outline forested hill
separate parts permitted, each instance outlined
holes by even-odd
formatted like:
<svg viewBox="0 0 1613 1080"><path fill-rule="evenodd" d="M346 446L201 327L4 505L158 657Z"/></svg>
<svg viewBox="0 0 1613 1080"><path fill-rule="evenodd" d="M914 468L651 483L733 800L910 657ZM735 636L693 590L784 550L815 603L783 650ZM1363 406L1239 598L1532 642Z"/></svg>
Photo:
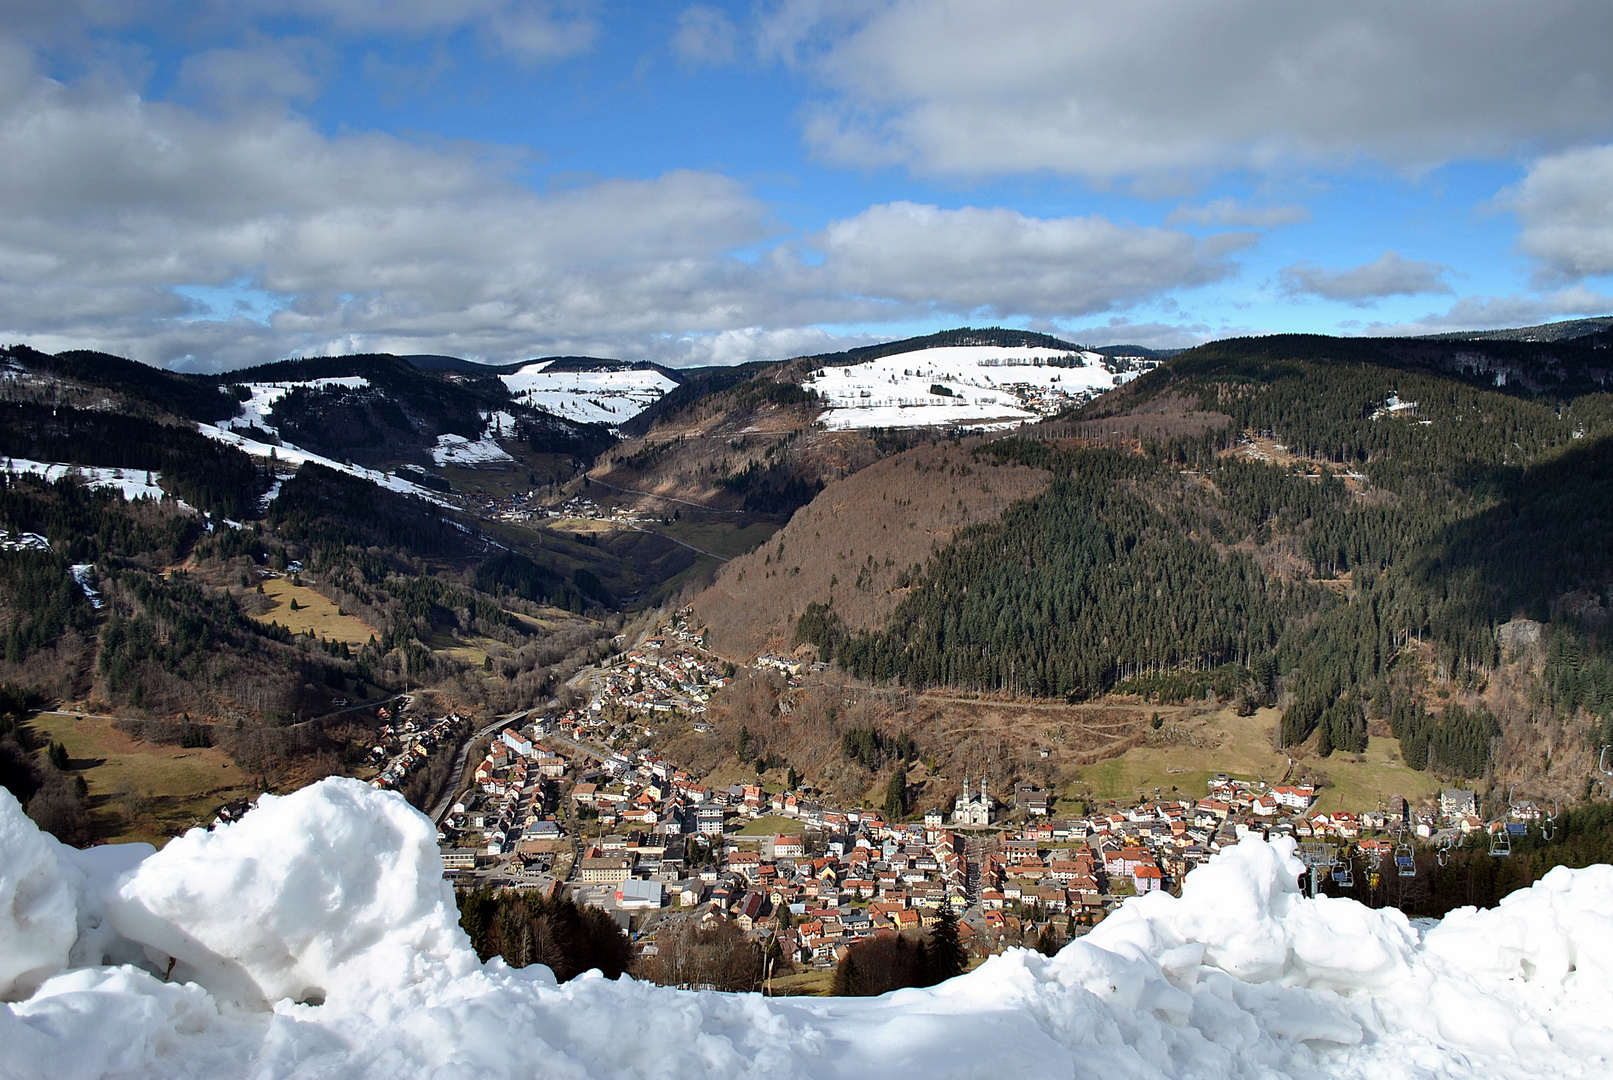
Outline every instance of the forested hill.
<svg viewBox="0 0 1613 1080"><path fill-rule="evenodd" d="M1601 391L1613 354L1589 337L1563 343L1358 341L1313 337L1277 337L1221 342L1195 349L1059 423L973 451L980 460L1015 461L1050 469L1057 478L1048 491L961 535L926 565L886 625L876 632L845 633L830 606L803 618L799 633L856 673L877 679L1046 696L1085 697L1117 689L1178 698L1213 690L1246 703L1282 703L1285 743L1317 739L1320 751L1362 749L1375 722L1400 735L1409 761L1468 776L1482 773L1508 710L1580 724L1580 740L1613 738L1613 667L1604 630L1613 580L1613 395ZM1496 628L1517 618L1547 624L1544 656L1527 687L1503 700L1491 677L1507 659ZM1137 441L1121 434L1128 418L1172 413L1232 418L1204 434Z"/></svg>

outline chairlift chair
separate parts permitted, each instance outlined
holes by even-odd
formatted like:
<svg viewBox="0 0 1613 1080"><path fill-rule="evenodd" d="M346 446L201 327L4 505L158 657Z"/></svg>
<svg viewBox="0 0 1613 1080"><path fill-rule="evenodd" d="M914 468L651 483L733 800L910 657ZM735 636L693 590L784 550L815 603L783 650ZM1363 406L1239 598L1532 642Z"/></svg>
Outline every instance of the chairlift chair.
<svg viewBox="0 0 1613 1080"><path fill-rule="evenodd" d="M1333 880L1335 885L1342 889L1353 889L1354 885L1353 873L1350 865L1347 861L1343 866L1333 871Z"/></svg>
<svg viewBox="0 0 1613 1080"><path fill-rule="evenodd" d="M1598 772L1607 775L1613 776L1613 768L1608 765L1608 759L1611 750L1613 752L1613 744L1604 746L1601 750L1598 760Z"/></svg>
<svg viewBox="0 0 1613 1080"><path fill-rule="evenodd" d="M1540 823L1541 832L1543 841L1550 842L1556 834L1556 828L1555 824L1560 806L1559 801L1554 799L1554 805L1553 812L1548 816L1544 816Z"/></svg>
<svg viewBox="0 0 1613 1080"><path fill-rule="evenodd" d="M1492 857L1511 857L1511 837L1509 832L1504 828L1497 831L1492 832L1489 853Z"/></svg>
<svg viewBox="0 0 1613 1080"><path fill-rule="evenodd" d="M1416 871L1412 848L1409 843L1402 843L1396 846L1395 855L1395 861L1399 876L1405 878L1415 877Z"/></svg>
<svg viewBox="0 0 1613 1080"><path fill-rule="evenodd" d="M1442 867L1447 865L1448 855L1455 845L1454 838L1448 835L1443 837L1439 845L1437 853L1437 859L1438 865Z"/></svg>

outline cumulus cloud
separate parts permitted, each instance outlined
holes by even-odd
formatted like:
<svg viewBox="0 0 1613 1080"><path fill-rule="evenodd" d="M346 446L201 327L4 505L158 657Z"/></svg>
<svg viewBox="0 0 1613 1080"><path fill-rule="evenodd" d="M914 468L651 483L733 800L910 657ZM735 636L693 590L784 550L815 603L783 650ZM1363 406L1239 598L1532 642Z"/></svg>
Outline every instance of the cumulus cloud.
<svg viewBox="0 0 1613 1080"><path fill-rule="evenodd" d="M1166 224L1192 224L1202 226L1225 226L1247 228L1272 228L1311 221L1311 214L1305 207L1293 205L1250 206L1230 196L1199 205L1181 205L1165 218Z"/></svg>
<svg viewBox="0 0 1613 1080"><path fill-rule="evenodd" d="M1203 242L1171 229L1124 227L1100 217L1033 218L1002 208L943 209L904 201L875 206L853 217L832 223L811 241L825 256L821 275L841 291L965 313L1040 316L1074 315L1110 309L1155 295L1167 288L1192 287L1225 278L1234 270L1226 255L1249 242L1249 237L1228 234Z"/></svg>
<svg viewBox="0 0 1613 1080"><path fill-rule="evenodd" d="M725 13L717 9L702 5L694 5L680 13L676 30L671 40L672 49L679 60L690 64L721 65L733 62L737 53L738 29Z"/></svg>
<svg viewBox="0 0 1613 1080"><path fill-rule="evenodd" d="M1326 299L1364 305L1385 297L1437 293L1450 293L1454 291L1444 278L1450 267L1439 263L1407 259L1391 250L1374 260L1353 268L1338 270L1324 268L1314 263L1299 263L1281 270L1279 277L1283 291L1291 296L1312 295Z"/></svg>
<svg viewBox="0 0 1613 1080"><path fill-rule="evenodd" d="M1604 145L1577 149L1539 159L1530 168L1524 179L1502 195L1502 201L1517 213L1522 226L1519 249L1539 261L1545 279L1571 280L1593 275L1613 273L1613 146Z"/></svg>
<svg viewBox="0 0 1613 1080"><path fill-rule="evenodd" d="M759 37L772 54L813 74L828 94L806 121L806 138L827 159L858 164L904 163L920 171L978 176L1048 170L1100 180L1376 160L1413 170L1472 155L1504 155L1525 146L1564 146L1613 133L1613 6L1565 0L1520 5L1507 0L1368 0L1354 4L1294 4L1278 0L1138 0L1125 4L1073 4L1065 0L1020 0L1012 4L981 4L972 0L896 0L871 6L822 0L785 0L766 13Z"/></svg>
<svg viewBox="0 0 1613 1080"><path fill-rule="evenodd" d="M832 347L813 324L846 325L980 311L1070 319L1224 276L1242 236L1197 239L1168 229L1138 229L1095 218L1037 219L1002 210L887 204L831 224L803 241L792 237L743 183L718 174L683 170L644 180L607 180L543 195L513 179L520 157L491 146L413 142L373 132L328 136L285 110L254 109L217 115L11 70L0 78L0 267L0 335L53 349L92 346L153 362L226 367L293 353L363 350L454 353L506 360L539 352L583 352L707 362ZM230 317L232 290L253 302Z"/></svg>

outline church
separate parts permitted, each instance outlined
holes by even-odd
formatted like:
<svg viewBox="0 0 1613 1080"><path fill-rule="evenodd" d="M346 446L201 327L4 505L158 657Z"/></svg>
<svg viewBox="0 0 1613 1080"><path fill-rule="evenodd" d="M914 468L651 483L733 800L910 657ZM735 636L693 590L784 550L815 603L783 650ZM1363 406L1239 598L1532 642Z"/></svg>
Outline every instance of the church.
<svg viewBox="0 0 1613 1080"><path fill-rule="evenodd" d="M971 795L966 776L963 790L956 799L953 817L953 824L958 825L981 826L990 825L993 803L987 792L985 778L983 774L978 795Z"/></svg>

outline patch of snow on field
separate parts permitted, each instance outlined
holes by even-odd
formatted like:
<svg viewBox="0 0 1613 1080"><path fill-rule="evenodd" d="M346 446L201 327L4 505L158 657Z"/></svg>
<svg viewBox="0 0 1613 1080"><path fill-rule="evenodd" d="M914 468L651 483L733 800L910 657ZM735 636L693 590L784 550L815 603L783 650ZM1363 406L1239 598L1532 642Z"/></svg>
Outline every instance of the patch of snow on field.
<svg viewBox="0 0 1613 1080"><path fill-rule="evenodd" d="M117 489L130 501L141 498L163 499L166 495L159 485L160 473L136 469L83 466L74 464L41 462L23 458L5 458L5 471L13 475L36 475L52 483L68 476L76 476L93 489Z"/></svg>
<svg viewBox="0 0 1613 1080"><path fill-rule="evenodd" d="M676 386L676 382L654 369L623 369L588 372L546 370L553 360L525 366L515 373L500 376L513 397L519 402L577 422L598 423L617 426L635 416Z"/></svg>
<svg viewBox="0 0 1613 1080"><path fill-rule="evenodd" d="M143 844L71 850L39 832L8 792L0 791L0 1000L0 1076L19 1078L337 1076L391 1080L432 1077L947 1078L979 1077L1448 1078L1609 1077L1613 1062L1613 867L1559 868L1489 911L1461 910L1422 933L1397 911L1300 894L1293 840L1246 839L1189 874L1180 899L1159 892L1132 900L1053 958L1016 949L940 986L868 999L798 999L676 990L588 975L559 986L547 968L480 964L460 927L431 822L400 798L351 779L329 779L285 797L267 796L237 823L187 833L158 852Z"/></svg>
<svg viewBox="0 0 1613 1080"><path fill-rule="evenodd" d="M1035 347L956 346L912 351L848 366L819 368L802 384L827 399L826 425L833 429L946 425L1003 427L1049 415L1118 386L1155 364L1151 361L1116 361L1092 351L1073 352ZM951 397L930 392L935 385L951 391Z"/></svg>

